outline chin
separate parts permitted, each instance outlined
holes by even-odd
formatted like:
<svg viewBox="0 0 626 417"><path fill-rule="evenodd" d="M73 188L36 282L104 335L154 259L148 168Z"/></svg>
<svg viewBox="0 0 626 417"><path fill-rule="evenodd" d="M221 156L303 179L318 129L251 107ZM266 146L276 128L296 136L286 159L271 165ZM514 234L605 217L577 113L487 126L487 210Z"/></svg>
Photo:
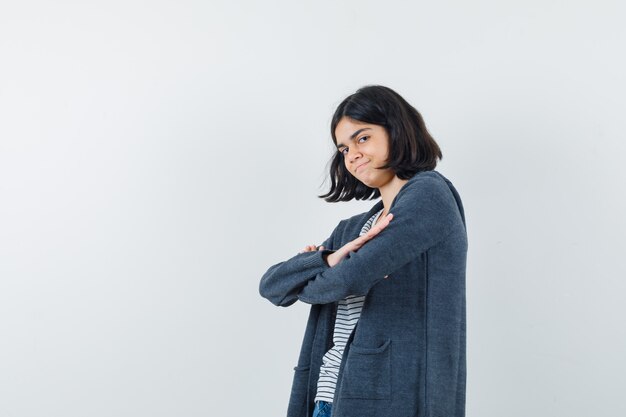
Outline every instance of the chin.
<svg viewBox="0 0 626 417"><path fill-rule="evenodd" d="M370 180L366 179L364 180L357 178L360 182L368 187L373 188L378 188L378 184Z"/></svg>

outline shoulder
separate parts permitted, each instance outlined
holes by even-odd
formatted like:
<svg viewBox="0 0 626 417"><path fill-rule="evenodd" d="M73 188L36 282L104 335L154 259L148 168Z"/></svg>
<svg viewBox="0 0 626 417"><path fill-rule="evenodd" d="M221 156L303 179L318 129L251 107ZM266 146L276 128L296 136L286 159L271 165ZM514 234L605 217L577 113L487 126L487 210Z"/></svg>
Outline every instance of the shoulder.
<svg viewBox="0 0 626 417"><path fill-rule="evenodd" d="M416 173L415 175L408 180L407 184L423 186L427 187L430 186L437 186L441 187L443 186L447 186L448 179L443 176L442 174L434 170L429 171L424 171Z"/></svg>
<svg viewBox="0 0 626 417"><path fill-rule="evenodd" d="M397 194L396 199L403 198L410 195L410 196L418 198L423 198L426 196L437 196L453 198L450 188L451 184L450 181L438 172L433 170L434 171L425 171L417 173L407 181Z"/></svg>
<svg viewBox="0 0 626 417"><path fill-rule="evenodd" d="M408 216L423 220L430 219L433 221L442 221L443 218L447 222L455 222L458 220L464 224L464 216L462 204L460 197L451 182L441 174L435 171L425 171L416 174L403 186L394 199L391 205L390 212L397 216Z"/></svg>

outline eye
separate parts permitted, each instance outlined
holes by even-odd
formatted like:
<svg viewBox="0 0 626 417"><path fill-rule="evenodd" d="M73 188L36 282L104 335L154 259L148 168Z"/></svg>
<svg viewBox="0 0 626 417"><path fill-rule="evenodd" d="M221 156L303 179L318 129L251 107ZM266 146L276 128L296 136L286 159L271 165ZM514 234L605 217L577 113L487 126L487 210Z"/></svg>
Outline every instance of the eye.
<svg viewBox="0 0 626 417"><path fill-rule="evenodd" d="M348 147L345 147L338 151L342 154L345 155L346 155L348 150ZM368 139L370 137L368 136L361 136L357 141L361 143L363 143L360 141L364 140L364 141Z"/></svg>

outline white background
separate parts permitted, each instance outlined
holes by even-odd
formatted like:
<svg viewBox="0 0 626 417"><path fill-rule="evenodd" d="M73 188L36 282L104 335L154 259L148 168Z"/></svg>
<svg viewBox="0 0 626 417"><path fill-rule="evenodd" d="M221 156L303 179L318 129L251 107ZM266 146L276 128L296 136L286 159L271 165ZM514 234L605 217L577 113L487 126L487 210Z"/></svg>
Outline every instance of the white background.
<svg viewBox="0 0 626 417"><path fill-rule="evenodd" d="M435 2L309 1L1 1L0 6L0 417L199 416L283 416L309 307L299 302L286 309L275 307L258 295L258 281L269 266L292 256L308 244L320 244L341 219L368 210L376 201L329 204L316 197L328 189L327 166L333 151L329 128L331 115L341 100L365 84L383 84L396 90L420 111L445 156L437 169L455 184L465 203L469 241L467 284L468 347L467 416L617 416L626 413L623 397L626 384L625 286L626 82L624 7L620 1L441 1Z"/></svg>

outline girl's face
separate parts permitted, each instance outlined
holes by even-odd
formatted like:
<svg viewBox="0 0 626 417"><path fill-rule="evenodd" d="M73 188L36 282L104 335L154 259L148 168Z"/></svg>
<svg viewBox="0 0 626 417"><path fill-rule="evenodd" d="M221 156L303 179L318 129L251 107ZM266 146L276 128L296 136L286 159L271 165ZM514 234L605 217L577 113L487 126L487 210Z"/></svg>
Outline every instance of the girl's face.
<svg viewBox="0 0 626 417"><path fill-rule="evenodd" d="M395 177L395 173L390 169L381 170L376 168L384 165L388 159L389 138L385 128L379 125L364 123L344 116L337 125L335 131L338 151L343 154L346 169L357 179L371 188L379 188Z"/></svg>

